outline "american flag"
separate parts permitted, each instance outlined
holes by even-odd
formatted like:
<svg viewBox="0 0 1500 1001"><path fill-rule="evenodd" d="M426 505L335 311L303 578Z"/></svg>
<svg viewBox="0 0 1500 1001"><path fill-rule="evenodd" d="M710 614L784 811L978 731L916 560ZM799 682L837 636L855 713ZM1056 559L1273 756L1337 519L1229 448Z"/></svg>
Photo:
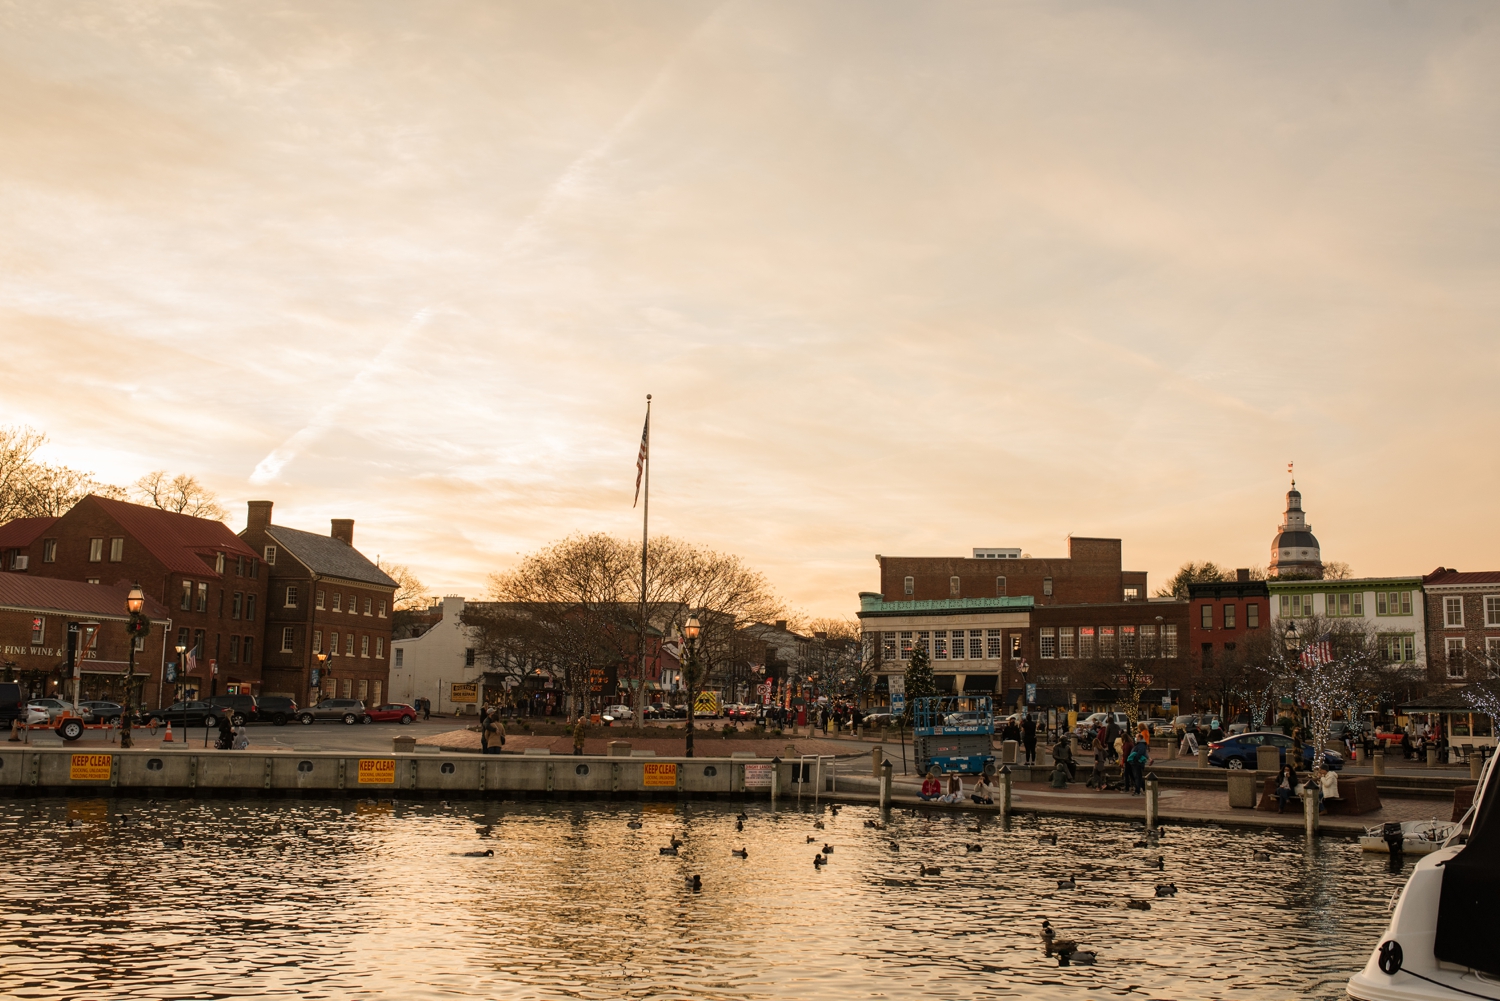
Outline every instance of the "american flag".
<svg viewBox="0 0 1500 1001"><path fill-rule="evenodd" d="M193 674L197 669L197 649L196 645L187 651L186 656L185 669L184 674Z"/></svg>
<svg viewBox="0 0 1500 1001"><path fill-rule="evenodd" d="M1330 644L1326 639L1309 644L1301 653L1300 661L1303 667L1312 668L1332 661Z"/></svg>
<svg viewBox="0 0 1500 1001"><path fill-rule="evenodd" d="M632 506L635 507L639 501L642 479L646 462L648 458L649 434L649 424L650 414L648 409L643 430L638 456L637 467L637 475L635 497Z"/></svg>

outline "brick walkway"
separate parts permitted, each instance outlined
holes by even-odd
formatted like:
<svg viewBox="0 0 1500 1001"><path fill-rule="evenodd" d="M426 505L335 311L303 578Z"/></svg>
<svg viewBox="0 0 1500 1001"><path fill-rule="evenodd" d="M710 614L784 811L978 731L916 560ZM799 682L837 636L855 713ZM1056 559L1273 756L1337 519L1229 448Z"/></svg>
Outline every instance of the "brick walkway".
<svg viewBox="0 0 1500 1001"><path fill-rule="evenodd" d="M836 755L869 754L858 743L825 738L791 737L772 739L726 739L717 735L699 734L695 736L695 757L724 757L736 752L750 751L764 757L810 754ZM605 755L611 741L620 740L630 743L633 750L651 750L662 757L683 756L685 745L684 738L633 738L625 729L589 736L585 742L585 754ZM505 752L514 753L530 748L548 748L555 754L572 754L573 737L518 734L507 735ZM446 750L476 752L480 750L479 732L465 729L427 736L416 741L420 745L434 745Z"/></svg>

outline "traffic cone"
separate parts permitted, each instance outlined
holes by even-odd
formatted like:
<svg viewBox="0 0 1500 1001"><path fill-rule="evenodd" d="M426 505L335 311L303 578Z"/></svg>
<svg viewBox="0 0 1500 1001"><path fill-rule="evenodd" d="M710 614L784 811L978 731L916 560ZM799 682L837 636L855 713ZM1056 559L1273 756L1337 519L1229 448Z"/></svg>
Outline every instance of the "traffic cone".
<svg viewBox="0 0 1500 1001"><path fill-rule="evenodd" d="M163 737L163 743L174 741L170 721L168 721L165 733Z"/></svg>

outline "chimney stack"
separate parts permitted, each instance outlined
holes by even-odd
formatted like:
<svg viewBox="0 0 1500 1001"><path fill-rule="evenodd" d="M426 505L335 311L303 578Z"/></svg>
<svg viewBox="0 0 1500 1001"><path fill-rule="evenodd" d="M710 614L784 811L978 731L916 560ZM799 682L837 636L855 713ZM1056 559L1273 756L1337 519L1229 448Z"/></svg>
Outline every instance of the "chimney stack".
<svg viewBox="0 0 1500 1001"><path fill-rule="evenodd" d="M252 500L248 502L247 523L247 531L265 530L271 525L273 502L266 500Z"/></svg>
<svg viewBox="0 0 1500 1001"><path fill-rule="evenodd" d="M778 630L785 631L787 627L787 620L775 620L775 628Z"/></svg>
<svg viewBox="0 0 1500 1001"><path fill-rule="evenodd" d="M1241 568L1236 570L1236 576L1237 582L1250 582L1250 572L1248 568Z"/></svg>
<svg viewBox="0 0 1500 1001"><path fill-rule="evenodd" d="M354 519L331 519L331 537L338 539L352 548L352 536L354 523Z"/></svg>

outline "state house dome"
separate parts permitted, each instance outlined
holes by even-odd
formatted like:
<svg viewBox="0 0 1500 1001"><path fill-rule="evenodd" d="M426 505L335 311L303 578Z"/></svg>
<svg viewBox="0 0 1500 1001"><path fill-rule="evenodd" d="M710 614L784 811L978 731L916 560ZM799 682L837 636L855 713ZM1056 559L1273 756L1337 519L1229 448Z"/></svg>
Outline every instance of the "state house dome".
<svg viewBox="0 0 1500 1001"><path fill-rule="evenodd" d="M1292 487L1287 494L1287 504L1283 522L1272 543L1268 575L1272 577L1288 577L1321 578L1323 573L1320 546L1305 519L1300 493L1292 480Z"/></svg>

